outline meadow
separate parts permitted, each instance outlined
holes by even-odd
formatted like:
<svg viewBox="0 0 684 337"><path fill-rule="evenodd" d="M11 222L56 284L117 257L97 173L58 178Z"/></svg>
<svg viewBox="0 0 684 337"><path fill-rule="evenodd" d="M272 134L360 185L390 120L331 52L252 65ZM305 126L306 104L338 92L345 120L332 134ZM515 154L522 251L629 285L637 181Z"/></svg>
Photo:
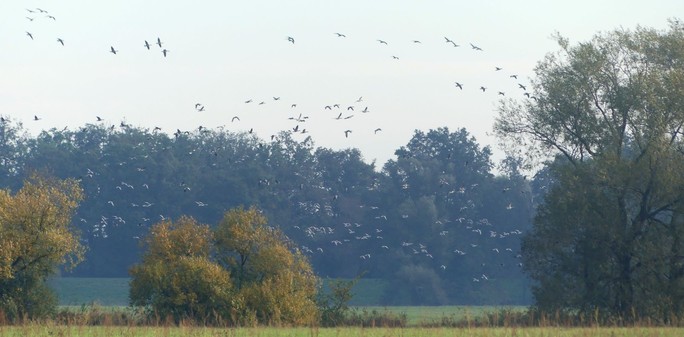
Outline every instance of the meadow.
<svg viewBox="0 0 684 337"><path fill-rule="evenodd" d="M0 327L0 335L6 337L33 336L38 337L47 336L67 336L84 337L113 336L132 337L136 336L155 337L159 336L170 337L182 336L205 337L345 337L494 337L514 336L529 337L578 337L595 336L600 337L673 336L684 336L684 329L680 328L639 327L633 328L602 327L590 328L563 328L551 327L529 328L371 328L217 328L179 327L122 327L100 326L53 326L49 324L32 324L18 327Z"/></svg>

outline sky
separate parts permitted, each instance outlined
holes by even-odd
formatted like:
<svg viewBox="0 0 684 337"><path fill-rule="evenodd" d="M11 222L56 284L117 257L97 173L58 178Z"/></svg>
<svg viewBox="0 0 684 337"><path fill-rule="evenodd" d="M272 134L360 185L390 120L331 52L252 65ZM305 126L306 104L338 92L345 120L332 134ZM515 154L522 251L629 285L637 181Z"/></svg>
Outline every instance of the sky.
<svg viewBox="0 0 684 337"><path fill-rule="evenodd" d="M491 131L500 98L524 99L522 86L527 86L534 75L534 67L548 53L559 50L552 36L558 33L575 43L587 41L598 32L641 26L666 29L668 19L680 17L684 10L682 0L643 1L585 0L559 2L536 0L445 1L279 0L229 1L128 0L106 1L68 0L1 0L0 5L0 116L21 122L33 134L52 127L77 129L87 123L111 125L122 122L139 127L160 127L165 132L190 131L200 126L235 131L252 131L265 141L278 131L297 129L294 139L313 138L315 145L334 149L359 148L365 160L380 166L393 157L396 149L407 144L415 131L446 127L453 131L465 127L482 146L491 145L496 161L503 156ZM159 37L162 47L155 44Z"/></svg>

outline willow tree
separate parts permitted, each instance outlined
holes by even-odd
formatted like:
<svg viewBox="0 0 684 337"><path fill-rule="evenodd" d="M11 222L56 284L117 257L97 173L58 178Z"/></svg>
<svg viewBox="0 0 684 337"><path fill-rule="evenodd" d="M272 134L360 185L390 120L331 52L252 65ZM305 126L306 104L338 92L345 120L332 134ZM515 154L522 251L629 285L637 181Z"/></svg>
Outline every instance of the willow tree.
<svg viewBox="0 0 684 337"><path fill-rule="evenodd" d="M82 191L77 181L72 179L66 180L51 179L35 175L24 181L23 187L14 195L8 190L0 190L0 310L11 319L22 318L26 315L36 317L51 313L56 308L56 297L46 285L46 279L57 270L59 266L65 264L71 268L83 259L84 249L79 240L79 233L71 224L72 216L82 197Z"/></svg>
<svg viewBox="0 0 684 337"><path fill-rule="evenodd" d="M218 255L221 263L229 270L236 288L236 310L243 323L290 324L300 325L316 323L318 316L316 300L318 281L307 258L289 240L279 229L268 226L266 217L257 209L253 207L248 209L236 208L226 213L216 229L214 234Z"/></svg>
<svg viewBox="0 0 684 337"><path fill-rule="evenodd" d="M508 150L526 158L528 163L541 158L556 158L549 162L554 181L535 219L534 228L523 241L523 256L526 269L537 284L534 290L537 305L544 310L568 309L589 312L597 311L628 319L648 317L666 320L684 315L684 160L683 128L684 123L684 26L673 20L665 31L639 27L635 30L618 30L596 35L591 41L574 45L559 36L560 51L549 55L536 66L532 90L524 100L503 102L494 128Z"/></svg>

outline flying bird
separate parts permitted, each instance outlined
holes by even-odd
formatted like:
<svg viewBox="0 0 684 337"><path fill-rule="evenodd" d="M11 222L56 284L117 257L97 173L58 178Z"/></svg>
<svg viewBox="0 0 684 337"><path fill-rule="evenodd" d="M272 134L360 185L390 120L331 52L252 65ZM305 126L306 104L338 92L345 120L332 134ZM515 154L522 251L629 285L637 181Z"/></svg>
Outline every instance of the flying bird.
<svg viewBox="0 0 684 337"><path fill-rule="evenodd" d="M157 39L157 43L156 43L161 49L162 47L162 43L159 37Z"/></svg>
<svg viewBox="0 0 684 337"><path fill-rule="evenodd" d="M170 51L166 49L163 49L162 52L164 57L166 57L168 52Z"/></svg>
<svg viewBox="0 0 684 337"><path fill-rule="evenodd" d="M346 35L344 34L338 33L334 33L339 37L346 37Z"/></svg>
<svg viewBox="0 0 684 337"><path fill-rule="evenodd" d="M293 37L288 36L287 39L287 40L293 44L295 43L295 41Z"/></svg>
<svg viewBox="0 0 684 337"><path fill-rule="evenodd" d="M367 113L370 112L367 106L366 108L365 106L364 110L360 111L363 113Z"/></svg>
<svg viewBox="0 0 684 337"><path fill-rule="evenodd" d="M34 115L34 121L38 121L42 119L43 118L40 118L36 115Z"/></svg>
<svg viewBox="0 0 684 337"><path fill-rule="evenodd" d="M31 33L27 31L26 34L28 36L33 40L34 39Z"/></svg>
<svg viewBox="0 0 684 337"><path fill-rule="evenodd" d="M118 51L113 48L115 47L111 46L110 47L110 51L111 53L116 55Z"/></svg>
<svg viewBox="0 0 684 337"><path fill-rule="evenodd" d="M63 39L59 38L57 38L57 42L58 42L63 46L64 46L64 42Z"/></svg>
<svg viewBox="0 0 684 337"><path fill-rule="evenodd" d="M483 86L482 87L481 85L480 90L482 90L482 92L485 92L487 88Z"/></svg>
<svg viewBox="0 0 684 337"><path fill-rule="evenodd" d="M376 134L380 131L382 131L382 129L381 128L377 128L374 130L374 134Z"/></svg>
<svg viewBox="0 0 684 337"><path fill-rule="evenodd" d="M55 17L51 15L47 15L46 17L53 20L57 20L56 19Z"/></svg>
<svg viewBox="0 0 684 337"><path fill-rule="evenodd" d="M524 89L522 90L526 90L526 86L522 85L523 84L518 83L519 88Z"/></svg>
<svg viewBox="0 0 684 337"><path fill-rule="evenodd" d="M455 82L456 87L457 87L462 90L463 88L462 89L462 84L458 82Z"/></svg>
<svg viewBox="0 0 684 337"><path fill-rule="evenodd" d="M502 68L497 66L495 67L495 71L499 71L503 69Z"/></svg>
<svg viewBox="0 0 684 337"><path fill-rule="evenodd" d="M471 43L470 44L470 45L473 50L482 51L482 48L479 47Z"/></svg>
<svg viewBox="0 0 684 337"><path fill-rule="evenodd" d="M345 135L345 138L348 138L349 133L352 133L352 130L346 130L344 131Z"/></svg>
<svg viewBox="0 0 684 337"><path fill-rule="evenodd" d="M385 41L380 39L376 40L381 44L383 44L387 45L388 43Z"/></svg>
<svg viewBox="0 0 684 337"><path fill-rule="evenodd" d="M146 39L144 42L144 46L149 50L150 50L150 45L148 41Z"/></svg>

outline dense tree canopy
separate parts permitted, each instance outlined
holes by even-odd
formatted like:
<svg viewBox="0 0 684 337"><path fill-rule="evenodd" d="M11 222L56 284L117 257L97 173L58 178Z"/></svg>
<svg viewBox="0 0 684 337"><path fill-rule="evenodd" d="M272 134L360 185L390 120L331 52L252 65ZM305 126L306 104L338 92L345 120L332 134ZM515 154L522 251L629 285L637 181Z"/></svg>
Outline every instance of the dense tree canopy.
<svg viewBox="0 0 684 337"><path fill-rule="evenodd" d="M527 269L538 283L535 292L537 304L545 310L569 309L590 312L597 310L628 319L649 317L665 320L684 315L684 300L681 289L684 275L682 206L684 201L684 155L682 149L682 130L684 116L684 25L673 21L667 31L642 28L632 31L620 30L598 35L589 42L573 45L559 37L560 52L549 56L538 65L534 90L529 99L521 103L508 102L502 106L496 129L512 150L522 151L527 146L558 155L548 171L553 179L549 192L536 217L533 231L524 239L523 254Z"/></svg>
<svg viewBox="0 0 684 337"><path fill-rule="evenodd" d="M202 128L171 134L126 125L88 124L76 130L51 129L31 138L20 126L7 117L0 127L12 129L6 142L15 155L1 168L9 177L0 181L3 186L16 189L30 169L44 170L60 178L74 177L79 180L85 195L72 224L81 230L83 244L88 246L86 258L70 275L97 277L126 277L128 269L143 258L139 243L156 222L179 219L183 215L192 216L198 223L219 224L226 210L245 205L256 205L309 258L316 274L325 277L353 278L359 275L384 281L379 302L396 304L445 303L522 303L526 281L518 265L519 234L527 228L532 211L529 182L509 170L502 176L494 176L490 149L481 147L465 129L417 131L404 147L398 149L396 157L381 168L366 162L358 149L336 150L316 147L311 139L285 132L263 141L253 134ZM412 270L421 271L421 276L411 276Z"/></svg>

